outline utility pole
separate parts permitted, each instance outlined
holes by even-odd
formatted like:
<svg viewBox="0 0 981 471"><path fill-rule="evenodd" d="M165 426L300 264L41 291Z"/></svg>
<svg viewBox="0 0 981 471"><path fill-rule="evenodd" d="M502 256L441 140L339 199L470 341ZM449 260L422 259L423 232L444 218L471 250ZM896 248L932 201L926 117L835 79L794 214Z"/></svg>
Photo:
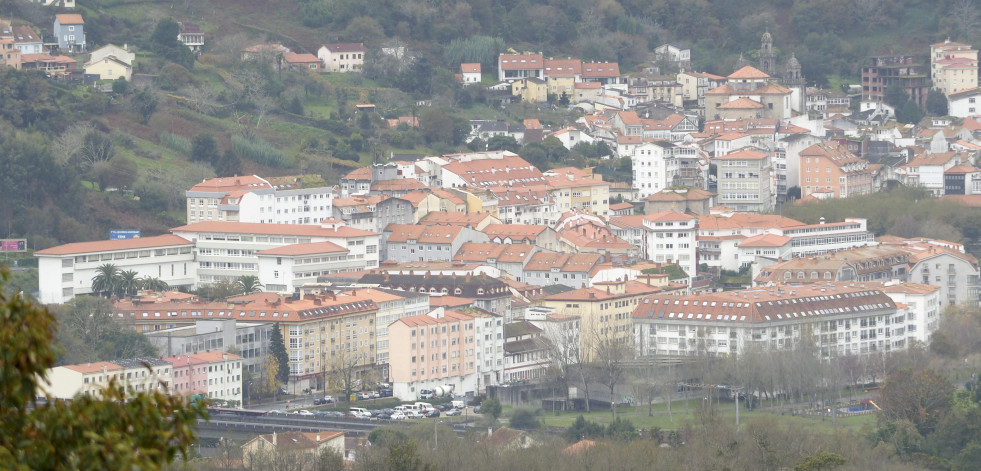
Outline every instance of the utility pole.
<svg viewBox="0 0 981 471"><path fill-rule="evenodd" d="M739 410L739 401L740 397L739 391L743 388L734 388L735 394L736 419L736 425L737 431L738 433L740 429Z"/></svg>

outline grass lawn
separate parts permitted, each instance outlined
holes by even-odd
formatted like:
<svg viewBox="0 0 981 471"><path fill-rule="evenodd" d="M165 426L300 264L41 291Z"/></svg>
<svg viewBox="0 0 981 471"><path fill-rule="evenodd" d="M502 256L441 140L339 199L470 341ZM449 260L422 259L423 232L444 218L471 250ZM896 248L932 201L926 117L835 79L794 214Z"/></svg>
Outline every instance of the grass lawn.
<svg viewBox="0 0 981 471"><path fill-rule="evenodd" d="M873 414L856 416L837 419L837 424L832 423L831 419L814 416L795 416L773 412L765 408L758 408L752 411L740 408L740 423L745 424L751 421L761 419L772 420L782 425L806 428L830 433L835 427L859 430L865 424L874 425L877 417ZM691 400L689 404L689 413L685 413L684 402L675 400L670 418L663 404L656 404L653 416L648 416L647 407L618 407L618 416L631 421L636 428L648 429L656 427L667 430L676 429L688 422L696 419L696 401ZM540 418L550 427L570 427L580 414L576 412L566 412L555 415L546 411ZM613 421L610 410L599 411L581 414L587 419L605 425ZM716 409L717 413L735 423L735 406L731 403L721 403Z"/></svg>

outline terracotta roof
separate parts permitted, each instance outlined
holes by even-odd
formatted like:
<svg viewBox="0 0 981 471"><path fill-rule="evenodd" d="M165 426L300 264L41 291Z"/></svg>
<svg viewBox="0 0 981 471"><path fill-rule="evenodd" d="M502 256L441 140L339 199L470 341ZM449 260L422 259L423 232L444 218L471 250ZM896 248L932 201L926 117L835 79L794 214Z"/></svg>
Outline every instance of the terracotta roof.
<svg viewBox="0 0 981 471"><path fill-rule="evenodd" d="M792 239L788 237L775 234L760 234L762 235L753 236L742 241L737 244L740 247L782 247L788 244Z"/></svg>
<svg viewBox="0 0 981 471"><path fill-rule="evenodd" d="M616 77L620 77L620 70L617 62L598 62L594 63L586 63L582 64L582 77L587 78L595 78Z"/></svg>
<svg viewBox="0 0 981 471"><path fill-rule="evenodd" d="M704 322L708 323L731 322L774 322L813 318L832 319L841 314L851 314L858 310L868 310L895 309L895 303L885 293L867 284L826 283L809 285L779 285L771 287L683 296L652 295L640 300L632 315L633 319L655 319L666 321Z"/></svg>
<svg viewBox="0 0 981 471"><path fill-rule="evenodd" d="M700 232L729 229L750 228L759 228L763 229L774 228L791 228L806 225L802 222L798 221L778 215L773 215L746 213L735 213L730 216L714 215L706 215L698 216Z"/></svg>
<svg viewBox="0 0 981 471"><path fill-rule="evenodd" d="M669 210L649 214L644 216L644 220L655 222L682 221L689 221L697 218L696 216Z"/></svg>
<svg viewBox="0 0 981 471"><path fill-rule="evenodd" d="M416 179L412 178L397 178L399 179L373 181L370 186L372 191L395 191L418 190L429 188L428 186Z"/></svg>
<svg viewBox="0 0 981 471"><path fill-rule="evenodd" d="M542 69L544 68L544 60L542 54L499 54L499 65L502 70Z"/></svg>
<svg viewBox="0 0 981 471"><path fill-rule="evenodd" d="M76 24L84 24L83 18L81 14L57 14L56 19L61 25Z"/></svg>
<svg viewBox="0 0 981 471"><path fill-rule="evenodd" d="M481 63L461 63L461 73L481 73Z"/></svg>
<svg viewBox="0 0 981 471"><path fill-rule="evenodd" d="M281 247L258 251L255 254L264 255L298 256L344 252L349 252L349 249L340 246L331 242L321 242L309 243L286 245Z"/></svg>
<svg viewBox="0 0 981 471"><path fill-rule="evenodd" d="M573 77L573 76L582 74L582 61L578 59L573 59L559 60L549 59L544 61L545 67L545 75L548 77Z"/></svg>
<svg viewBox="0 0 981 471"><path fill-rule="evenodd" d="M697 200L705 200L711 198L715 194L705 190L693 188L686 191L674 190L662 190L656 193L650 195L644 200L649 201L681 201L688 200L692 201Z"/></svg>
<svg viewBox="0 0 981 471"><path fill-rule="evenodd" d="M450 295L444 295L440 296L429 296L429 303L431 308L443 307L445 308L456 309L465 308L473 305L475 301L474 299L454 296Z"/></svg>
<svg viewBox="0 0 981 471"><path fill-rule="evenodd" d="M977 172L981 170L970 165L961 164L955 166L948 169L943 173L948 174L962 174L973 173Z"/></svg>
<svg viewBox="0 0 981 471"><path fill-rule="evenodd" d="M64 255L97 252L106 252L150 248L180 246L193 246L195 243L175 235L160 235L162 236L145 237L130 239L96 241L72 243L36 251L34 255Z"/></svg>
<svg viewBox="0 0 981 471"><path fill-rule="evenodd" d="M641 296L665 291L667 287L652 286L640 281L627 281L625 282L617 282L609 284L624 284L623 293L614 293L614 289L604 289L598 285L592 287L576 289L562 293L547 296L544 300L551 301L582 301L595 302L614 299Z"/></svg>
<svg viewBox="0 0 981 471"><path fill-rule="evenodd" d="M353 170L343 177L342 180L371 180L371 168L367 167L361 167Z"/></svg>
<svg viewBox="0 0 981 471"><path fill-rule="evenodd" d="M938 291L941 287L932 285L906 282L907 283L887 284L883 285L880 290L886 293L901 293L918 295L929 294Z"/></svg>
<svg viewBox="0 0 981 471"><path fill-rule="evenodd" d="M437 318L425 314L413 316L403 317L393 322L393 324L398 323L402 323L408 326L435 325L446 323L451 323L471 320L475 317L453 310L445 310L442 317Z"/></svg>
<svg viewBox="0 0 981 471"><path fill-rule="evenodd" d="M527 239L534 240L540 235L548 229L548 226L542 225L506 224L490 224L484 228L482 232L486 233L491 238L499 237L504 238L509 237L513 239Z"/></svg>
<svg viewBox="0 0 981 471"><path fill-rule="evenodd" d="M231 360L240 360L244 358L241 356L219 350L212 350L204 352L186 354L186 356L200 360L208 363L212 363Z"/></svg>
<svg viewBox="0 0 981 471"><path fill-rule="evenodd" d="M602 84L598 82L578 82L574 84L574 89L602 89Z"/></svg>
<svg viewBox="0 0 981 471"><path fill-rule="evenodd" d="M410 240L415 240L420 243L452 244L459 235L464 226L459 225L422 225L390 224L385 231L391 233L387 240L390 243L406 242Z"/></svg>
<svg viewBox="0 0 981 471"><path fill-rule="evenodd" d="M553 268L558 268L562 271L569 272L591 272L595 266L599 263L602 257L598 254L578 254L537 252L533 255L524 268L525 271L549 271Z"/></svg>
<svg viewBox="0 0 981 471"><path fill-rule="evenodd" d="M288 63L321 63L320 59L316 56L312 54L307 53L303 53L287 52L284 56L284 60Z"/></svg>
<svg viewBox="0 0 981 471"><path fill-rule="evenodd" d="M490 213L476 213L456 212L450 211L446 212L438 211L434 211L429 213L420 220L420 223L435 225L470 226L475 227L484 221L489 218L494 218Z"/></svg>
<svg viewBox="0 0 981 471"><path fill-rule="evenodd" d="M721 105L718 109L760 109L765 108L763 104L757 101L747 98L743 97Z"/></svg>
<svg viewBox="0 0 981 471"><path fill-rule="evenodd" d="M863 161L856 156L845 147L836 141L815 144L800 151L800 157L821 157L840 167L851 163Z"/></svg>
<svg viewBox="0 0 981 471"><path fill-rule="evenodd" d="M747 65L738 70L731 74L726 78L731 79L765 79L770 78L770 76L755 68L751 66Z"/></svg>

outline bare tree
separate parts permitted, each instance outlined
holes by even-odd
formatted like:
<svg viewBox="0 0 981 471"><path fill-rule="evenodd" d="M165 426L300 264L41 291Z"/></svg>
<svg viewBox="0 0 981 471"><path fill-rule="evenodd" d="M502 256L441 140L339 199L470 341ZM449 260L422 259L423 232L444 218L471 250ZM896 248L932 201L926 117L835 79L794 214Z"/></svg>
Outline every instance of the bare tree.
<svg viewBox="0 0 981 471"><path fill-rule="evenodd" d="M349 397L357 388L360 383L359 373L364 365L366 358L366 354L359 351L348 351L341 347L338 351L329 358L328 371L329 378L333 388L338 389L344 392L345 397Z"/></svg>
<svg viewBox="0 0 981 471"><path fill-rule="evenodd" d="M183 103L189 108L194 111L209 116L214 116L217 112L220 106L217 99L217 94L212 86L205 85L193 85L182 88L180 92L186 99Z"/></svg>
<svg viewBox="0 0 981 471"><path fill-rule="evenodd" d="M597 376L609 389L612 415L616 418L616 403L615 388L625 377L625 363L632 357L632 350L629 345L611 336L604 336L596 341L596 346L593 364L597 372Z"/></svg>

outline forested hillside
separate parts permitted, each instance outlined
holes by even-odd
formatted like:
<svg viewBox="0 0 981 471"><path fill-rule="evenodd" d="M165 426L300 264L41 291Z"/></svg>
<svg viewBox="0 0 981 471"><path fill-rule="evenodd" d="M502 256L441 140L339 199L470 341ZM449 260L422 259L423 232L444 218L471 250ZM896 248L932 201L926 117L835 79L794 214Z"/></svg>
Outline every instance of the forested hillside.
<svg viewBox="0 0 981 471"><path fill-rule="evenodd" d="M0 70L0 161L1 237L26 237L33 249L60 243L105 238L111 228L140 228L148 235L161 233L183 220L183 191L203 178L239 173L284 174L317 173L330 182L353 168L398 153L435 153L462 150L468 119L539 118L544 125L562 126L575 117L523 104L505 111L487 105L487 90L459 87L453 76L462 61L482 62L487 78L496 65L497 53L510 49L543 51L547 56L619 61L624 72L636 71L656 45L671 41L691 45L695 69L726 74L740 55L754 61L761 33L770 29L780 61L795 52L810 82L838 84L842 78L854 81L864 56L894 50L925 56L928 44L948 36L967 42L979 40L981 20L969 0L807 0L799 1L613 0L589 1L501 0L444 1L268 0L135 1L131 0L79 0L77 11L84 16L90 50L105 44L126 45L137 52L135 72L142 80L115 84L112 95L79 84L48 81L36 73ZM319 45L332 41L364 42L369 50L364 74L321 74L282 70L241 61L242 48L263 42L280 42L296 52L315 52ZM55 10L24 1L0 0L0 16L19 24L29 24L49 36ZM542 165L601 164L600 173L610 172L590 152L553 152L539 144L527 157ZM199 23L208 40L203 54L195 58L172 40L178 20ZM420 128L389 128L383 119L417 115ZM379 54L381 48L405 47L414 61ZM375 116L355 115L353 104L368 102L378 106ZM419 108L419 99L433 106Z"/></svg>

